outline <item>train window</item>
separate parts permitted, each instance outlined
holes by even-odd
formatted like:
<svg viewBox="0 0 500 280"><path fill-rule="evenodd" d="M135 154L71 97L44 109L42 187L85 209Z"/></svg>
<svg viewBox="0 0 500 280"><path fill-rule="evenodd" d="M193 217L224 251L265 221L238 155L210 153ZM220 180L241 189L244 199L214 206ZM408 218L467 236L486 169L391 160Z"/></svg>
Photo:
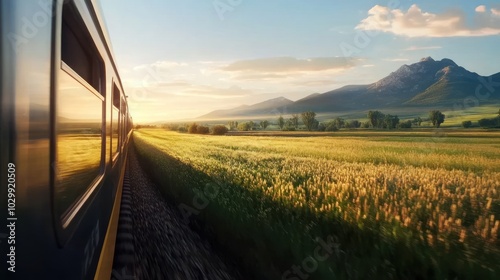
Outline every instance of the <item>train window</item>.
<svg viewBox="0 0 500 280"><path fill-rule="evenodd" d="M122 108L123 108L121 112L121 121L122 119L121 127L122 131L121 135L122 139L122 143L125 142L126 135L125 122L125 117L126 111L127 109L125 104L126 104L124 100L122 98Z"/></svg>
<svg viewBox="0 0 500 280"><path fill-rule="evenodd" d="M98 92L102 93L104 85L103 76L103 62L95 45L93 45L93 41L83 22L79 17L75 7L70 4L65 4L63 8L63 19L61 33L61 60L67 65Z"/></svg>
<svg viewBox="0 0 500 280"><path fill-rule="evenodd" d="M63 228L67 227L73 218L92 192L100 183L104 169L105 141L103 130L105 121L105 114L104 69L102 59L87 30L83 21L78 15L75 8L69 4L65 4L63 10L63 25L61 37L61 51L62 67L59 73L55 102L56 107L55 154L56 165L54 169L54 205L57 215L61 218ZM81 36L88 37L82 42Z"/></svg>
<svg viewBox="0 0 500 280"><path fill-rule="evenodd" d="M119 132L119 121L120 99L120 92L116 85L114 85L113 88L113 94L112 125L112 138L111 145L112 153L113 155L117 153L118 152Z"/></svg>

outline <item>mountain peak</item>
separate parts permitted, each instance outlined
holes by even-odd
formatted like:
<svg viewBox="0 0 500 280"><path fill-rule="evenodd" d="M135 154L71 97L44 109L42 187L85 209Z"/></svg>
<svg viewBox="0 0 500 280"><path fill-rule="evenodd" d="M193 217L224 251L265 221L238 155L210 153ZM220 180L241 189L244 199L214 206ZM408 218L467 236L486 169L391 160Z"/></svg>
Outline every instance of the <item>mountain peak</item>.
<svg viewBox="0 0 500 280"><path fill-rule="evenodd" d="M288 100L290 100L282 96L279 97L275 98L275 100L283 101Z"/></svg>
<svg viewBox="0 0 500 280"><path fill-rule="evenodd" d="M448 66L458 66L453 60L445 58L444 57L441 61L441 63L442 63Z"/></svg>
<svg viewBox="0 0 500 280"><path fill-rule="evenodd" d="M401 66L398 70L392 73L388 76L371 85L370 89L380 93L383 92L387 95L395 94L403 99L402 91L407 95L411 95L424 90L434 83L445 74L448 78L451 75L458 77L472 77L470 72L460 67L450 59L444 59L436 61L432 57L428 56L413 64Z"/></svg>
<svg viewBox="0 0 500 280"><path fill-rule="evenodd" d="M419 63L415 63L418 64L422 62L430 62L429 65L434 65L437 67L441 67L443 68L449 66L459 66L452 60L447 58L443 58L442 60L435 61L432 57L428 56L429 57L422 58Z"/></svg>
<svg viewBox="0 0 500 280"><path fill-rule="evenodd" d="M425 62L429 61L431 62L435 62L435 61L432 57L428 56L429 57L425 57L420 60L420 62Z"/></svg>

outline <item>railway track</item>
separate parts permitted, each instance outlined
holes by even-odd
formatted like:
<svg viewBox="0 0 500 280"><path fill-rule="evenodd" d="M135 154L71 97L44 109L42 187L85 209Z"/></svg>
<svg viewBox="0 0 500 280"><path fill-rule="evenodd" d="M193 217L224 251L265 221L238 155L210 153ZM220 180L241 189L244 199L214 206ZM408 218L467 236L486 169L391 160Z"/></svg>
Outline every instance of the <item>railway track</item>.
<svg viewBox="0 0 500 280"><path fill-rule="evenodd" d="M112 279L118 280L139 279L180 279L184 280L195 279L243 279L236 268L215 252L212 246L197 233L192 230L182 217L177 207L167 202L153 182L147 176L139 163L133 147L131 147L124 183L122 200L113 267Z"/></svg>

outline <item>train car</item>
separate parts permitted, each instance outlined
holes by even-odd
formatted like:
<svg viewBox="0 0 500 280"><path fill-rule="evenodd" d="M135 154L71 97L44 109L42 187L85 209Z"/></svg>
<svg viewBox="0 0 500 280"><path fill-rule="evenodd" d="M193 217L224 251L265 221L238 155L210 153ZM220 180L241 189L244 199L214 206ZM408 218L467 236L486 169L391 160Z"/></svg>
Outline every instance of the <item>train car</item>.
<svg viewBox="0 0 500 280"><path fill-rule="evenodd" d="M0 154L0 279L110 279L122 185L127 157L127 149L132 130L132 123L126 97L112 53L110 43L98 3L94 0L1 0L0 5L0 137L1 141Z"/></svg>

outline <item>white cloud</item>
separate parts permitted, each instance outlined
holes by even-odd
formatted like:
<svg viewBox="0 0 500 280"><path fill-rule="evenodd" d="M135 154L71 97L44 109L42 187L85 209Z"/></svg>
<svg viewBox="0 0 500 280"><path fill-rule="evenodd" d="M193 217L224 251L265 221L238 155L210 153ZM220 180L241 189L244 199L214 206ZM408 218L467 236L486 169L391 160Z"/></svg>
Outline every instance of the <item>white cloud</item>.
<svg viewBox="0 0 500 280"><path fill-rule="evenodd" d="M487 12L484 6L484 13L482 6L476 7L475 22L475 26L467 26L465 15L461 10L453 10L440 14L436 14L422 11L415 3L405 12L399 9L390 10L389 8L377 5L372 8L368 11L368 17L362 20L356 27L356 29L367 30L378 30L402 36L413 37L447 37L470 36L488 36L500 34L500 18L495 13L499 10L491 9L491 12Z"/></svg>
<svg viewBox="0 0 500 280"><path fill-rule="evenodd" d="M500 9L498 9L492 8L491 11L494 16L500 16Z"/></svg>
<svg viewBox="0 0 500 280"><path fill-rule="evenodd" d="M476 12L486 12L486 6L484 5L479 5L481 6L477 6L475 9Z"/></svg>
<svg viewBox="0 0 500 280"><path fill-rule="evenodd" d="M326 79L322 80L306 80L294 81L290 83L295 86L308 87L321 87L328 86L332 87L335 83L332 79Z"/></svg>
<svg viewBox="0 0 500 280"><path fill-rule="evenodd" d="M436 49L440 49L443 47L439 46L413 46L409 47L403 50L408 51L412 51L427 50Z"/></svg>
<svg viewBox="0 0 500 280"><path fill-rule="evenodd" d="M383 59L386 61L395 62L402 62L409 61L409 59L405 58L391 58L387 59Z"/></svg>

